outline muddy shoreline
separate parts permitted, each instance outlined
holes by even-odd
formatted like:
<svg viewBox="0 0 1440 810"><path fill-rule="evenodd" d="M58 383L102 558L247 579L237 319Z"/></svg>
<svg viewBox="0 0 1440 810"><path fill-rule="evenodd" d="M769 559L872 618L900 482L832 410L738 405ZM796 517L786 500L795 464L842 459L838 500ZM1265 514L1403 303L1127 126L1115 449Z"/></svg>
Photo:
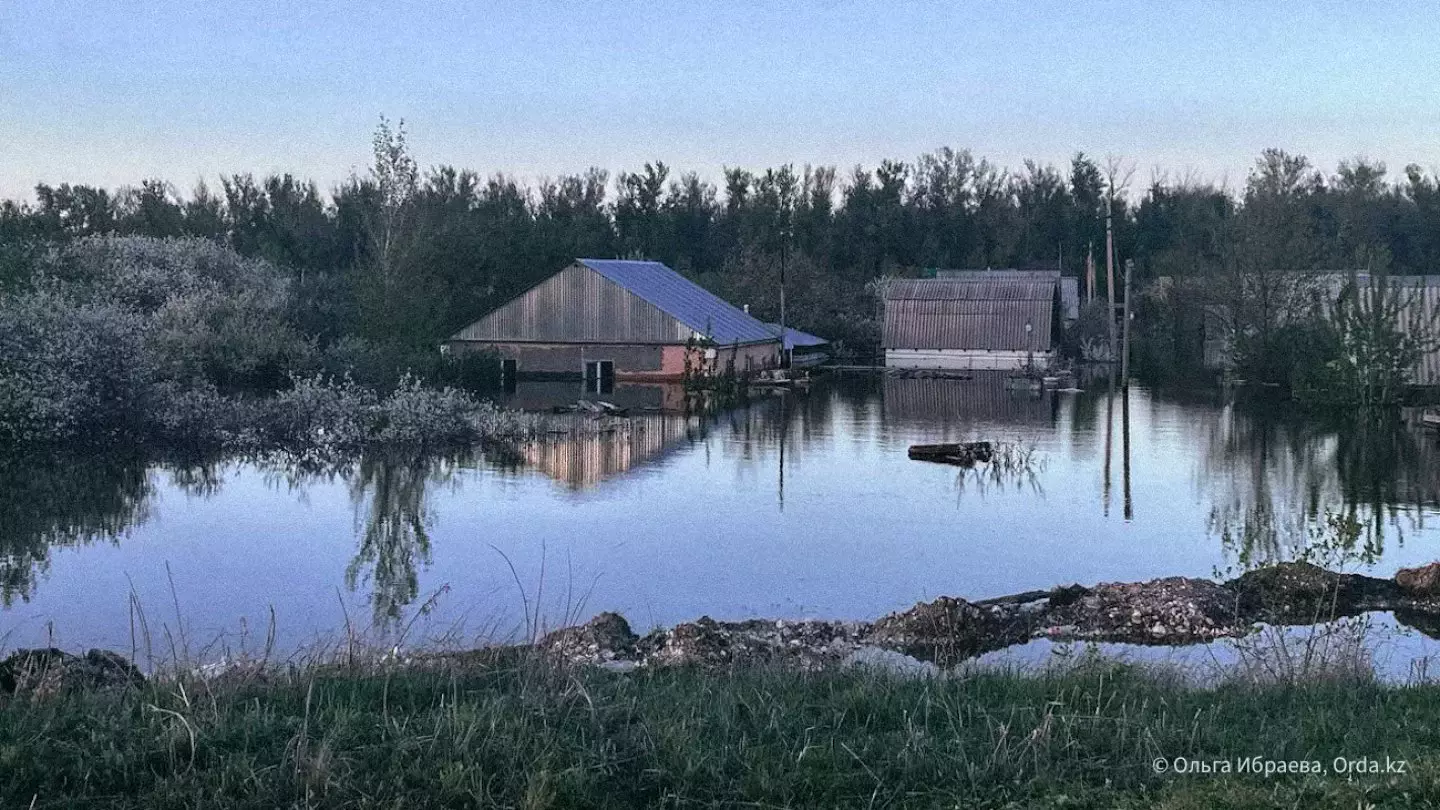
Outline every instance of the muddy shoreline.
<svg viewBox="0 0 1440 810"><path fill-rule="evenodd" d="M1299 561L1259 569L1224 582L1175 576L1142 582L1071 585L975 601L946 596L867 622L755 619L725 623L705 617L638 636L618 613L602 613L587 623L550 632L539 641L536 648L565 662L620 670L681 665L715 668L772 663L804 669L820 669L854 660L857 654L879 650L946 665L1036 639L1177 646L1242 636L1258 625L1311 625L1376 611L1392 611L1398 620L1432 636L1440 626L1440 562L1399 572L1391 580L1332 571Z"/></svg>
<svg viewBox="0 0 1440 810"><path fill-rule="evenodd" d="M1259 569L1222 583L1200 578L1170 577L1132 583L1075 584L975 601L946 596L870 621L784 620L756 619L722 622L707 617L638 635L622 615L606 611L585 623L549 632L532 645L506 645L510 651L533 650L563 665L596 666L617 671L682 666L716 669L760 665L810 670L877 662L892 669L918 664L946 666L1036 639L1178 646L1247 635L1258 625L1287 626L1314 625L1371 612L1392 612L1399 622L1440 639L1440 561L1418 568L1402 569L1391 579L1333 572L1308 563L1287 563ZM51 648L17 650L0 662L0 694L38 688L45 692L124 686L145 682L145 676L121 654L95 649L82 656ZM394 660L421 667L467 658L477 652L423 653ZM220 674L257 673L254 663L231 662L215 669Z"/></svg>

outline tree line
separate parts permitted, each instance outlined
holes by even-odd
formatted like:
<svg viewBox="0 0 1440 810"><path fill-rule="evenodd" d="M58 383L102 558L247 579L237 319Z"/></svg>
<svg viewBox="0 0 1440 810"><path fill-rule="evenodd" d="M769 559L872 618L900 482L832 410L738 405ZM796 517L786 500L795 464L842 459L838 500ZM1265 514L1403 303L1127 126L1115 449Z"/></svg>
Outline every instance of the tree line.
<svg viewBox="0 0 1440 810"><path fill-rule="evenodd" d="M1089 255L1100 267L1097 293L1103 296L1106 209L1112 211L1117 255L1137 261L1136 290L1154 292L1140 335L1150 364L1169 369L1199 368L1204 314L1220 303L1243 335L1273 332L1284 297L1260 280L1361 268L1399 274L1425 274L1440 266L1440 185L1435 174L1412 164L1393 179L1380 162L1348 159L1328 175L1302 156L1269 149L1258 158L1243 187L1232 189L1186 177L1154 174L1143 187L1123 162L1076 154L1065 167L1027 160L1015 171L964 150L942 148L909 161L884 160L876 167L782 166L756 170L727 167L718 182L656 162L611 176L599 168L524 185L510 176L441 165L421 170L398 127L382 119L373 139L374 165L323 193L317 183L290 175L233 174L183 193L159 178L116 190L69 184L36 186L34 200L0 202L0 285L23 286L35 247L98 234L202 237L280 267L293 282L295 326L325 344L351 339L401 358L431 351L444 337L580 256L648 258L664 262L763 318L776 319L781 266L785 266L790 322L865 353L879 342L875 280L888 276L917 276L933 268L1048 267L1079 276ZM1291 358L1279 350L1250 360L1258 378L1282 374Z"/></svg>

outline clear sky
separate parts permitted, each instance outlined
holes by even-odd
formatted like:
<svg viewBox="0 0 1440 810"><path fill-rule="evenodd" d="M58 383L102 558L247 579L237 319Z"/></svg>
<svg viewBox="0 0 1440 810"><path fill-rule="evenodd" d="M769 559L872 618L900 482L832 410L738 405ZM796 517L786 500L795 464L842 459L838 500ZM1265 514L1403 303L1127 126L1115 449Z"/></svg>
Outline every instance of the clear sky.
<svg viewBox="0 0 1440 810"><path fill-rule="evenodd" d="M597 166L615 171L656 159L715 178L723 165L757 168L788 162L852 166L953 145L1013 167L1026 157L1062 164L1076 151L1121 156L1136 164L1142 185L1155 167L1238 185L1261 149L1275 145L1306 154L1329 171L1344 156L1384 159L1394 176L1409 162L1440 167L1440 9L1432 2L1025 2L1011 3L807 2L375 2L175 0L0 0L0 196L27 196L36 182L118 185L157 175L184 189L224 173L292 171L329 187L368 162L369 136L380 114L405 119L418 161L511 173L525 180Z"/></svg>

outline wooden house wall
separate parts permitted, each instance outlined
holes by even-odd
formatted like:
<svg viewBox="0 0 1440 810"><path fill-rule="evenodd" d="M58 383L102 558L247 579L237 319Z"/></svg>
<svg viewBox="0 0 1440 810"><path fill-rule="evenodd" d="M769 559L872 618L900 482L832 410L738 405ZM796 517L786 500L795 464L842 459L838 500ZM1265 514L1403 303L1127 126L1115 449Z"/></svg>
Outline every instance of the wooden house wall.
<svg viewBox="0 0 1440 810"><path fill-rule="evenodd" d="M456 334L451 341L568 343L684 344L694 331L638 296L580 264L574 264Z"/></svg>

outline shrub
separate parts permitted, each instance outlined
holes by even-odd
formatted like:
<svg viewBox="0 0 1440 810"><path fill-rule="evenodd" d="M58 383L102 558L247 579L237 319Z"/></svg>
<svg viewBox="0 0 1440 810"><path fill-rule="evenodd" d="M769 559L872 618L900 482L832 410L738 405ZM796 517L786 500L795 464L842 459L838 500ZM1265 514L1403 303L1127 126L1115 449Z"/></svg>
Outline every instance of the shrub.
<svg viewBox="0 0 1440 810"><path fill-rule="evenodd" d="M52 248L38 263L28 288L0 295L0 441L27 443L106 438L150 439L199 450L262 451L280 447L344 454L375 446L416 449L472 443L500 430L521 436L525 421L508 418L466 392L498 383L493 358L481 354L447 359L438 352L342 337L322 353L287 320L292 309L289 282L277 268L206 240L91 237Z"/></svg>
<svg viewBox="0 0 1440 810"><path fill-rule="evenodd" d="M56 290L39 290L8 297L0 301L0 441L37 441L74 438L84 434L121 434L134 429L144 414L148 388L155 378L155 367L143 349L144 325L142 317L111 303L76 303Z"/></svg>
<svg viewBox="0 0 1440 810"><path fill-rule="evenodd" d="M421 448L438 444L453 444L473 441L480 438L472 417L478 403L466 393L450 388L436 390L424 387L417 378L407 374L396 389L379 405L380 420L374 439L382 445Z"/></svg>

